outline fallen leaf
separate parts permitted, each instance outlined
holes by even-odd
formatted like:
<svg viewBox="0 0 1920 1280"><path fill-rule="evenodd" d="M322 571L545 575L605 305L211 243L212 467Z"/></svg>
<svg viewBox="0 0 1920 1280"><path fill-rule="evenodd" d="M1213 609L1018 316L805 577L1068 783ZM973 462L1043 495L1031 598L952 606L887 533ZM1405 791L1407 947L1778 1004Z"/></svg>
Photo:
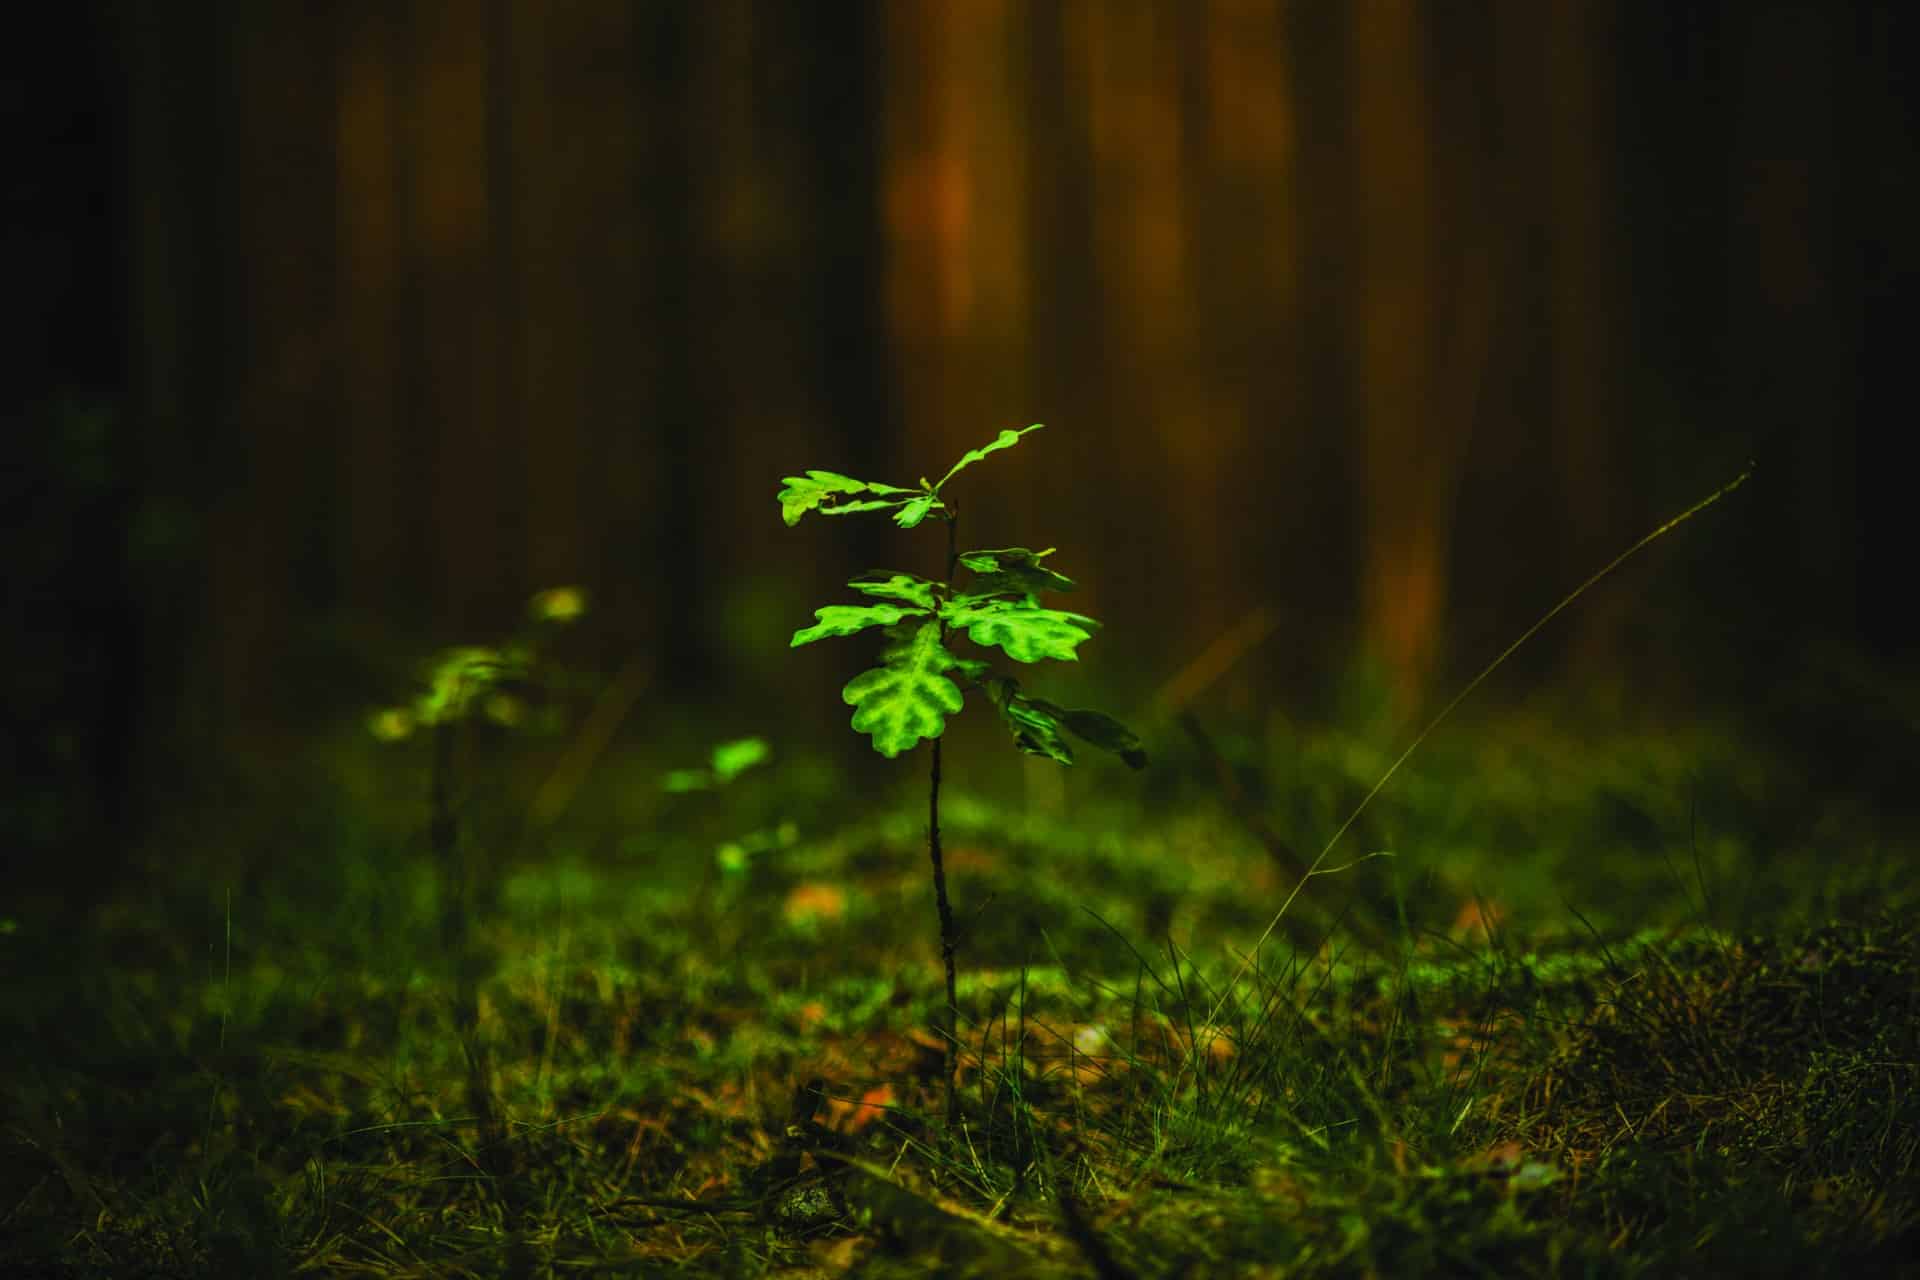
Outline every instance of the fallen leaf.
<svg viewBox="0 0 1920 1280"><path fill-rule="evenodd" d="M831 1273L839 1274L849 1272L859 1260L859 1255L868 1242L864 1236L850 1235L832 1241L815 1243L810 1250L814 1261L821 1270Z"/></svg>
<svg viewBox="0 0 1920 1280"><path fill-rule="evenodd" d="M1489 933L1504 921L1507 912L1496 902L1483 899L1470 899L1462 905L1451 925L1451 934L1457 938L1476 933Z"/></svg>
<svg viewBox="0 0 1920 1280"><path fill-rule="evenodd" d="M836 920L844 916L846 907L846 893L841 887L822 882L806 882L795 887L786 897L783 909L784 916L790 923L801 924L822 920Z"/></svg>
<svg viewBox="0 0 1920 1280"><path fill-rule="evenodd" d="M883 1117L887 1108L896 1102L890 1085L884 1083L865 1091L857 1103L838 1098L830 1099L828 1105L829 1115L828 1126L842 1133L855 1133Z"/></svg>

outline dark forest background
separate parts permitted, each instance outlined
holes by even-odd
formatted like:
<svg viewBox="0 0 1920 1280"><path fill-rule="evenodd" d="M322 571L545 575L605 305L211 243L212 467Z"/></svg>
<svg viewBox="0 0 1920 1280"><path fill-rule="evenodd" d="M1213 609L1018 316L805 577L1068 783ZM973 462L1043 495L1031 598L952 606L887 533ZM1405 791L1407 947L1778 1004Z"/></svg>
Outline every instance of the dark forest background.
<svg viewBox="0 0 1920 1280"><path fill-rule="evenodd" d="M816 466L908 484L1011 425L1050 427L968 477L963 541L1060 547L1056 563L1086 584L1072 605L1104 619L1099 682L1144 699L1223 638L1248 650L1211 692L1234 706L1311 708L1361 658L1382 672L1403 721L1431 708L1564 592L1659 521L1757 461L1746 489L1599 589L1520 658L1513 687L1587 686L1679 715L1732 707L1852 769L1862 748L1849 723L1894 715L1879 691L1912 666L1899 615L1911 590L1910 483L1894 461L1912 425L1909 339L1898 338L1917 256L1913 7L1863 4L1167 0L1157 3L403 0L161 3L51 5L4 43L4 276L14 323L4 388L6 828L13 854L115 844L234 761L290 768L313 733L401 695L395 676L430 647L502 634L538 587L582 583L596 601L587 662L610 674L644 654L660 704L753 706L762 732L845 732L832 692L866 654L786 649L787 638L859 568L935 568L938 540L871 522L779 524L778 477Z"/></svg>

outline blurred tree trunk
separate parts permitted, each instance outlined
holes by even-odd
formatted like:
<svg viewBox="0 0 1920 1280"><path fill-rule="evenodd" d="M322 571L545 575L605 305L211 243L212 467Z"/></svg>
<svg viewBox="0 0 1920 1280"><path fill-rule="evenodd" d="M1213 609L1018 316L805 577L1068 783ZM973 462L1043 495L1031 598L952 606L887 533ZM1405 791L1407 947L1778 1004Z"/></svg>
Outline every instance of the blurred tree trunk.
<svg viewBox="0 0 1920 1280"><path fill-rule="evenodd" d="M1612 4L1597 0L1564 0L1535 8L1543 27L1538 63L1544 80L1544 116L1550 134L1542 150L1550 240L1551 415L1560 547L1557 583L1543 584L1543 598L1574 586L1630 543L1640 530L1642 504L1620 483L1619 442L1626 438L1627 373L1620 358L1624 251L1612 82L1617 53ZM1588 680L1618 668L1620 630L1633 603L1633 594L1614 584L1583 599L1571 629L1573 659Z"/></svg>
<svg viewBox="0 0 1920 1280"><path fill-rule="evenodd" d="M338 460L342 496L336 525L345 594L367 610L392 618L414 594L408 582L425 571L422 532L411 521L420 478L409 479L400 461L409 454L403 386L410 375L402 362L407 349L400 297L405 281L403 162L412 152L400 135L404 81L402 11L378 0L343 7L339 21L339 92L336 104L336 310L340 320L341 415Z"/></svg>
<svg viewBox="0 0 1920 1280"><path fill-rule="evenodd" d="M1855 408L1834 402L1833 388L1845 385L1861 351L1860 316L1842 300L1861 295L1861 282L1836 237L1835 200L1844 176L1834 158L1845 143L1835 113L1836 101L1852 87L1835 83L1851 15L1818 7L1758 6L1728 49L1735 106L1725 209L1732 257L1725 312L1730 343L1726 416L1758 441L1767 517L1754 537L1754 563L1762 565L1768 625L1795 642L1783 649L1793 676L1809 641L1828 642L1848 628L1859 592L1853 432L1833 425Z"/></svg>
<svg viewBox="0 0 1920 1280"><path fill-rule="evenodd" d="M517 347L505 356L512 364L513 417L522 440L524 499L527 508L524 586L539 588L582 580L591 548L584 491L589 464L586 294L575 265L582 234L579 192L605 180L589 157L579 123L611 118L611 78L576 74L588 51L620 44L621 29L604 30L582 7L557 8L532 0L502 4L504 52L494 55L500 70L498 88L514 105L504 114L501 145L512 158L512 216L501 219L509 229L509 250L516 265Z"/></svg>
<svg viewBox="0 0 1920 1280"><path fill-rule="evenodd" d="M161 13L156 5L128 3L118 14L129 85L129 184L131 192L131 368L138 506L133 540L145 664L151 674L137 751L140 771L155 791L177 787L186 764L211 747L215 720L208 706L214 674L201 653L210 625L199 547L204 541L201 514L217 484L208 426L233 321L208 281L206 265L215 255L229 216L220 199L226 157L214 123L221 119L225 62L213 41L218 16L207 8L185 15Z"/></svg>
<svg viewBox="0 0 1920 1280"><path fill-rule="evenodd" d="M1353 322L1363 504L1362 634L1365 651L1383 667L1399 716L1417 706L1435 662L1446 598L1457 423L1446 421L1435 402L1435 263L1430 81L1421 8L1411 0L1361 0L1353 10L1349 49L1353 120L1352 159L1356 186Z"/></svg>
<svg viewBox="0 0 1920 1280"><path fill-rule="evenodd" d="M500 352L499 311L491 290L503 246L497 242L488 143L490 102L488 92L489 29L462 5L413 4L409 54L416 60L410 82L415 95L401 124L410 149L410 247L420 279L421 415L415 423L430 454L425 507L433 556L437 620L451 639L467 640L501 615L515 591L500 587L509 547L502 526L505 439L494 377Z"/></svg>
<svg viewBox="0 0 1920 1280"><path fill-rule="evenodd" d="M1106 527L1106 545L1128 545L1130 564L1118 581L1097 580L1123 601L1146 601L1165 653L1176 660L1219 632L1229 603L1220 595L1221 576L1232 571L1220 552L1224 518L1218 507L1220 451L1244 431L1243 414L1216 395L1196 362L1204 318L1192 235L1194 178L1202 172L1189 129L1190 66L1197 52L1191 24L1170 6L1088 6L1081 35L1094 195L1092 241L1101 289L1092 320L1101 327L1135 432L1125 448L1101 447L1102 488L1117 495L1147 489L1158 512L1111 520ZM1151 602L1176 580L1190 606L1172 617Z"/></svg>
<svg viewBox="0 0 1920 1280"><path fill-rule="evenodd" d="M273 15L242 4L228 11L218 35L231 42L222 60L231 78L222 116L207 127L227 132L230 159L217 190L224 251L199 266L229 321L211 406L212 433L201 459L217 485L207 505L206 582L211 605L204 664L213 681L208 712L243 739L263 735L276 720L276 692L311 676L313 656L296 624L300 616L327 609L334 589L326 543L332 505L331 433L339 411L330 353L334 345L332 116L334 64L313 51L332 47L332 30L319 10ZM218 131L204 145L222 146Z"/></svg>

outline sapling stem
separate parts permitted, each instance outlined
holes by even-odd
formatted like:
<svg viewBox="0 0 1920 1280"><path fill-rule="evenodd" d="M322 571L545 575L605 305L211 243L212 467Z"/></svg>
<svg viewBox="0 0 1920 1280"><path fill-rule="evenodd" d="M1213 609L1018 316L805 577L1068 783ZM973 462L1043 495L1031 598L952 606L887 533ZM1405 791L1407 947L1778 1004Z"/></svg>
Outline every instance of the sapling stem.
<svg viewBox="0 0 1920 1280"><path fill-rule="evenodd" d="M458 830L451 797L455 724L450 719L433 724L431 735L432 749L429 786L429 841L442 878L442 945L445 953L454 956L464 956L467 936L465 910L466 884L458 858Z"/></svg>
<svg viewBox="0 0 1920 1280"><path fill-rule="evenodd" d="M490 1047L479 1021L477 958L473 942L471 914L476 895L477 870L471 848L463 849L452 793L456 737L461 721L443 717L432 725L429 839L442 874L442 926L443 948L455 966L454 1019L467 1067L467 1104L479 1121L481 1166L496 1177L505 1170L504 1132L492 1087Z"/></svg>
<svg viewBox="0 0 1920 1280"><path fill-rule="evenodd" d="M943 1026L935 1027L944 1043L945 1110L950 1123L957 1115L956 1081L958 1021L956 944L951 906L947 891L938 818L938 802L941 773L941 742L935 739L931 752L928 843L939 923L946 989L946 1009Z"/></svg>
<svg viewBox="0 0 1920 1280"><path fill-rule="evenodd" d="M941 1037L944 1043L945 1110L949 1124L956 1120L958 1105L956 1087L959 1012L957 1002L957 944L950 901L946 887L939 821L939 792L941 780L942 740L936 736L931 744L928 843L939 923L947 1002L945 1024ZM945 580L951 583L957 563L957 506L950 503L945 514L947 530L947 550ZM940 639L944 645L947 629L942 621Z"/></svg>

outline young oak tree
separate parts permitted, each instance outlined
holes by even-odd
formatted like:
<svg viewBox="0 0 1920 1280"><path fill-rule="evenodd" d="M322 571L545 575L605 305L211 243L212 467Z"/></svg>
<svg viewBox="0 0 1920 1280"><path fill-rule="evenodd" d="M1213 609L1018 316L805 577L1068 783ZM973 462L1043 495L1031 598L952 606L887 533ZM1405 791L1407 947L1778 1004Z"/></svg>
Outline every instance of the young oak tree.
<svg viewBox="0 0 1920 1280"><path fill-rule="evenodd" d="M1078 661L1077 649L1100 625L1088 616L1042 606L1041 593L1072 591L1075 583L1043 563L1054 548L957 550L958 507L943 491L957 473L1042 428L1036 423L1021 430L1003 429L992 443L965 453L937 482L905 487L860 480L822 469L784 478L779 496L784 522L793 527L808 512L830 516L889 510L900 529L914 529L931 517L946 522L947 550L944 579L934 580L897 570L868 570L846 584L872 602L815 609L816 624L794 632L791 647L881 627L886 638L877 665L851 679L841 691L856 731L870 735L875 751L891 759L930 739L929 849L946 981L945 1069L947 1118L957 1114L954 1086L958 1020L954 924L944 876L938 813L942 738L947 718L963 710L966 689L976 691L1000 714L1017 749L1071 765L1075 758L1069 735L1117 755L1135 770L1148 760L1138 737L1118 721L1098 711L1066 708L1024 692L1019 679L996 671L988 659L958 656L949 646L957 635L1026 665L1045 659ZM961 568L969 575L964 585L954 581Z"/></svg>

